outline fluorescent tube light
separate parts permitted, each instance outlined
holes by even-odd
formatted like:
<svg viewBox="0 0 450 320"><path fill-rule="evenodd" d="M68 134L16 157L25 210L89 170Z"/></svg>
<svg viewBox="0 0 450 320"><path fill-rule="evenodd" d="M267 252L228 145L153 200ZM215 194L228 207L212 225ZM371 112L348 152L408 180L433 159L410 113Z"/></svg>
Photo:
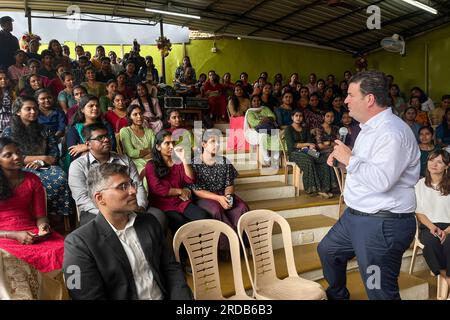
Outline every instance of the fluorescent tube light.
<svg viewBox="0 0 450 320"><path fill-rule="evenodd" d="M429 12L433 14L437 14L438 12L437 10L418 1L414 0L401 0L403 1L417 7Z"/></svg>
<svg viewBox="0 0 450 320"><path fill-rule="evenodd" d="M199 16L186 14L175 12L173 12L161 10L146 8L145 7L145 11L156 13L160 13L160 14L177 16L182 17L194 19L201 19L201 17Z"/></svg>

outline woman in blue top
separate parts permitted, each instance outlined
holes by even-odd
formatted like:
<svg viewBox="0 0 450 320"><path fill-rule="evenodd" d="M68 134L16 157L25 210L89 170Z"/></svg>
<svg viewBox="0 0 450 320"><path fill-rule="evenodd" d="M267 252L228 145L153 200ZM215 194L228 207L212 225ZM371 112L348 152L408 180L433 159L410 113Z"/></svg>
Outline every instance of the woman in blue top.
<svg viewBox="0 0 450 320"><path fill-rule="evenodd" d="M436 128L436 136L438 144L442 147L445 147L450 145L450 108L447 108L444 115L442 123Z"/></svg>
<svg viewBox="0 0 450 320"><path fill-rule="evenodd" d="M40 179L47 192L47 204L49 212L58 215L69 215L71 211L70 204L71 198L66 175L58 164L60 154L55 137L45 127L38 123L38 110L37 101L32 97L18 97L13 105L13 115L11 121L11 126L6 128L3 132L2 136L10 137L17 145L24 158L25 170L29 171L37 175Z"/></svg>
<svg viewBox="0 0 450 320"><path fill-rule="evenodd" d="M77 112L73 119L72 125L67 127L66 137L67 153L70 157L70 162L72 161L82 154L88 151L88 148L82 135L82 130L86 124L87 125L98 122L102 122L107 127L112 149L114 152L116 149L116 142L114 132L109 123L102 121L99 101L97 96L87 95L81 98Z"/></svg>
<svg viewBox="0 0 450 320"><path fill-rule="evenodd" d="M292 120L291 113L292 113L294 100L293 93L289 91L285 91L282 96L282 103L275 111L276 116L278 125L282 128L283 128L292 124Z"/></svg>

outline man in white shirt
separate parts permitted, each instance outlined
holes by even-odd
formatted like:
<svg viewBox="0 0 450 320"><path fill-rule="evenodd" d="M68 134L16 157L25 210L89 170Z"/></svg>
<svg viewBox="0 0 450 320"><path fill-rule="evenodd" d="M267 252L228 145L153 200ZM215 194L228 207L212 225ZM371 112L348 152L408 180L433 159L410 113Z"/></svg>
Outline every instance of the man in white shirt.
<svg viewBox="0 0 450 320"><path fill-rule="evenodd" d="M170 299L185 300L192 299L192 293L187 285L180 265L176 262L172 249L168 244L160 225L153 215L144 213L138 213L137 192L137 184L128 176L128 167L115 163L105 163L90 169L87 180L89 194L100 211L95 219L71 233L66 237L63 269L67 288L72 299L77 300L96 300L100 299L117 300L155 300Z"/></svg>
<svg viewBox="0 0 450 320"><path fill-rule="evenodd" d="M349 293L346 287L346 273L347 261L356 256L361 274L369 299L400 299L398 281L403 254L408 248L414 237L416 226L414 215L416 204L414 187L419 178L420 168L420 151L411 129L387 107L389 99L388 78L380 71L366 71L357 74L351 78L346 100L351 116L361 123L361 131L356 140L353 151L340 141L336 141L336 145L328 160L330 167L335 159L347 168L347 175L344 193L344 198L348 207L342 216L320 243L318 249L322 264L325 278L329 284L327 294L330 299L349 299Z"/></svg>

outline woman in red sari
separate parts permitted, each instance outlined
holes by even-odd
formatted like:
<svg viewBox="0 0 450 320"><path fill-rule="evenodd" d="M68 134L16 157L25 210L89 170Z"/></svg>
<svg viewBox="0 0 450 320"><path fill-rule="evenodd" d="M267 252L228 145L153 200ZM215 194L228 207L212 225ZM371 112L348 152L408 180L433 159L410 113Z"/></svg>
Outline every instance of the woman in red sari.
<svg viewBox="0 0 450 320"><path fill-rule="evenodd" d="M62 236L51 230L46 215L46 198L44 188L40 180L35 174L20 170L23 166L23 159L18 148L10 138L2 137L0 141L0 249L24 261L39 271L44 273L54 271L62 268L64 249L64 240Z"/></svg>
<svg viewBox="0 0 450 320"><path fill-rule="evenodd" d="M203 89L204 95L208 99L209 109L209 114L211 119L226 121L226 110L227 102L225 97L223 94L223 86L219 82L219 76L213 71L209 71L208 76L209 80L205 82Z"/></svg>

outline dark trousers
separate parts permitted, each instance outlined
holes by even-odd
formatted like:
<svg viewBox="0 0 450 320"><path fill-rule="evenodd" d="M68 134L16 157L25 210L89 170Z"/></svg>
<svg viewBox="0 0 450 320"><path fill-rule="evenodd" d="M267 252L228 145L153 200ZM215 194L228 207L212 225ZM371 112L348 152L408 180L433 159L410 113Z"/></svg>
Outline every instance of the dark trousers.
<svg viewBox="0 0 450 320"><path fill-rule="evenodd" d="M369 299L396 300L400 299L398 280L403 254L410 245L414 237L416 226L416 222L413 216L404 219L392 218L383 218L372 216L360 216L351 214L347 208L342 216L319 244L318 251L323 268L324 276L328 283L327 295L329 299L349 299L350 295L346 285L346 274L347 262L356 256L361 276Z"/></svg>
<svg viewBox="0 0 450 320"><path fill-rule="evenodd" d="M446 239L441 245L440 239L436 237L430 233L429 229L423 225L421 225L419 234L419 238L421 242L424 246L423 253L425 259L430 269L435 275L439 275L441 270L446 270L446 275L450 277L450 240L448 235ZM450 224L446 223L436 223L434 224L442 230L445 230Z"/></svg>
<svg viewBox="0 0 450 320"><path fill-rule="evenodd" d="M183 224L196 220L212 218L209 213L203 209L192 203L190 203L186 208L183 213L178 212L174 211L165 211L168 218L168 224L173 236L176 232Z"/></svg>

